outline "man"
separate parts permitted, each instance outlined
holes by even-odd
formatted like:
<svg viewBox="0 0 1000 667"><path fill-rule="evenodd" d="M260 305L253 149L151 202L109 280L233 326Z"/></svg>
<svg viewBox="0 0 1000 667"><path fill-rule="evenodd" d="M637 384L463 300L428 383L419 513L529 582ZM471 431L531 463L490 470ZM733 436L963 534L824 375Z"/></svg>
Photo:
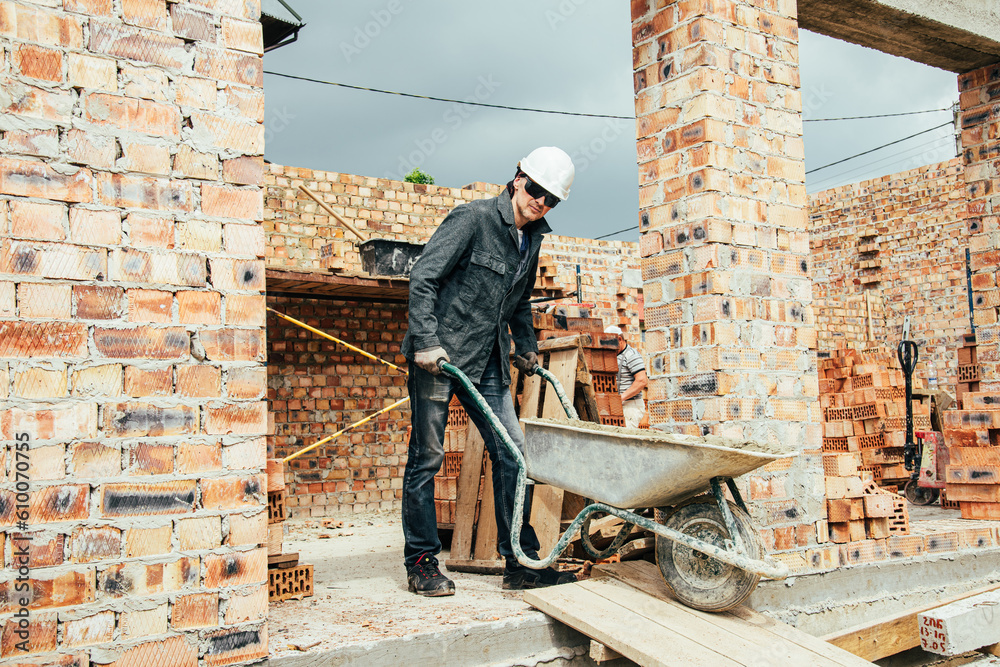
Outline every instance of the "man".
<svg viewBox="0 0 1000 667"><path fill-rule="evenodd" d="M436 556L441 550L436 521L433 479L444 459L443 442L450 398L456 394L482 435L491 460L499 552L506 560L503 589L524 589L573 581L572 575L560 574L552 569L534 570L521 566L514 556L510 535L517 471L517 463L457 381L440 372L439 361L449 361L467 375L523 452L523 435L511 400L509 358L512 332L518 370L531 375L536 365L537 353L529 300L536 277L538 256L543 234L551 230L543 216L568 195L575 171L569 155L555 147L540 147L519 162L514 178L499 196L458 206L447 216L429 240L410 275L409 328L400 350L410 362L408 382L412 428L403 482L402 519L405 540L404 555L410 592L427 596L454 595L454 583L440 572ZM527 519L526 506L520 544L526 555L535 559L540 543Z"/></svg>
<svg viewBox="0 0 1000 667"><path fill-rule="evenodd" d="M642 390L647 386L647 376L643 358L634 348L627 344L622 330L616 326L607 326L605 333L617 335L618 387L622 401L626 427L637 428L645 413L645 406L642 396Z"/></svg>

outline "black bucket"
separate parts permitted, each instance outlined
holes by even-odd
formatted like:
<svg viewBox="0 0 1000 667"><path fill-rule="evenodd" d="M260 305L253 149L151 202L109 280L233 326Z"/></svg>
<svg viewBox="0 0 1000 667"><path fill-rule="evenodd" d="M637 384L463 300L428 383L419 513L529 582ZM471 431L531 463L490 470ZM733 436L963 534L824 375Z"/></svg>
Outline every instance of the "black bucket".
<svg viewBox="0 0 1000 667"><path fill-rule="evenodd" d="M363 271L375 276L407 277L423 250L423 245L388 239L370 239L360 244L359 248Z"/></svg>

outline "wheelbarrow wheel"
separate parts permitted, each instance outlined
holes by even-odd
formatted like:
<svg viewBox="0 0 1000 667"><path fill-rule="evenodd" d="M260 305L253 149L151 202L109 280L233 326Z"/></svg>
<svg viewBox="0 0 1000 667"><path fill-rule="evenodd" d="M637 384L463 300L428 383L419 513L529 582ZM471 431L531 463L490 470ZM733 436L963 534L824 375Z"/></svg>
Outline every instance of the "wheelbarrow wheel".
<svg viewBox="0 0 1000 667"><path fill-rule="evenodd" d="M656 535L657 564L667 584L682 603L694 609L711 612L722 612L738 606L751 594L758 584L760 576L722 562L675 541ZM667 527L723 548L728 535L723 518L714 499L696 499L675 509L664 523ZM728 503L749 558L759 559L763 551L762 544L749 516L733 503Z"/></svg>
<svg viewBox="0 0 1000 667"><path fill-rule="evenodd" d="M911 480L907 482L904 490L906 499L912 504L923 506L929 505L938 500L940 494L938 489L929 487L921 487L916 480Z"/></svg>

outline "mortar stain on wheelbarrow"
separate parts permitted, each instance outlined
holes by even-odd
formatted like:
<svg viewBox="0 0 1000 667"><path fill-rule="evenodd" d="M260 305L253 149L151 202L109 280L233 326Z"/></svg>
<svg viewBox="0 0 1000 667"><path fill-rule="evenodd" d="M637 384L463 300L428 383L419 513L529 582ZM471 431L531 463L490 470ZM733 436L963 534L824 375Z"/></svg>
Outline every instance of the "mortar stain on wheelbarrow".
<svg viewBox="0 0 1000 667"><path fill-rule="evenodd" d="M754 591L761 576L777 579L788 577L788 567L768 557L733 478L776 460L796 455L768 444L711 436L698 437L601 425L580 421L555 376L538 366L533 370L552 384L570 420L522 419L526 432L523 454L514 444L505 429L465 375L449 362L441 363L443 372L458 379L519 465L510 539L518 561L529 568L545 568L553 563L579 529L583 548L595 559L607 558L620 548L634 525L655 534L657 563L665 580L682 604L705 611L723 611L739 605ZM567 490L591 500L567 528L547 557L534 559L525 555L519 544L527 478ZM627 522L608 549L599 552L589 541L589 523L596 513L612 514ZM631 510L655 507L656 522ZM733 500L727 500L723 486L727 486Z"/></svg>

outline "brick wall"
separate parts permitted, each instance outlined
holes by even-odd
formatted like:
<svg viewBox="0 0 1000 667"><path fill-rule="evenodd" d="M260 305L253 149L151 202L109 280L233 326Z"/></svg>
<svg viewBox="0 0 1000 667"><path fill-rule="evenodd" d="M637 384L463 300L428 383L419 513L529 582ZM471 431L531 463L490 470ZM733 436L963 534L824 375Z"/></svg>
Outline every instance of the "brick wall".
<svg viewBox="0 0 1000 667"><path fill-rule="evenodd" d="M965 264L965 252L970 240L964 214L966 207L963 161L956 159L817 193L810 197L810 222L814 305L820 349L826 352L840 346L862 348L884 341L901 341L904 318L910 316L910 338L918 343L922 363L917 375L926 378L935 374L941 387L953 391L957 380L957 351L963 334L969 330Z"/></svg>
<svg viewBox="0 0 1000 667"><path fill-rule="evenodd" d="M345 271L360 271L360 260L352 236L298 189L302 183L357 227L376 237L425 242L454 205L498 194L502 186L478 182L462 189L408 183L271 164L267 176L265 227L268 237L267 268L320 271L320 247L332 243ZM275 431L269 442L277 456L286 456L407 396L404 376L279 318L268 315L268 395ZM327 516L335 513L399 507L409 411L405 405L290 462L286 469L291 516ZM595 304L594 315L629 328L635 345L641 349L640 322L642 303L636 244L617 241L593 241L550 234L542 246L543 284L570 292L576 290L576 265L582 264L581 282L584 302ZM310 299L270 298L267 305L379 357L405 367L399 348L407 326L406 304ZM551 215L554 229L571 229L573 221Z"/></svg>
<svg viewBox="0 0 1000 667"><path fill-rule="evenodd" d="M967 206L964 217L967 224L972 258L974 304L978 346L977 355L984 377L980 385L980 391L1000 392L1000 324L997 319L1000 308L1000 291L997 280L997 268L1000 263L1000 204L997 193L1000 189L1000 141L1000 107L996 104L1000 97L1000 63L959 76L962 141Z"/></svg>
<svg viewBox="0 0 1000 667"><path fill-rule="evenodd" d="M631 3L640 200L640 244L645 304L646 344L652 372L649 391L651 424L691 433L708 432L788 444L805 453L790 464L764 467L750 490L752 516L765 531L780 531L796 547L816 543L810 525L826 516L822 501L822 473L816 452L821 446L815 331L810 278L808 225L798 66L798 36L794 0L763 3L740 0L655 2L636 0Z"/></svg>
<svg viewBox="0 0 1000 667"><path fill-rule="evenodd" d="M0 622L3 626L2 658L39 664L218 665L244 662L267 655L266 525L264 464L266 424L262 202L263 148L262 43L258 1L75 0L35 2L0 2L0 332L0 540L5 568L0 576ZM27 637L18 636L21 613L29 614Z"/></svg>

